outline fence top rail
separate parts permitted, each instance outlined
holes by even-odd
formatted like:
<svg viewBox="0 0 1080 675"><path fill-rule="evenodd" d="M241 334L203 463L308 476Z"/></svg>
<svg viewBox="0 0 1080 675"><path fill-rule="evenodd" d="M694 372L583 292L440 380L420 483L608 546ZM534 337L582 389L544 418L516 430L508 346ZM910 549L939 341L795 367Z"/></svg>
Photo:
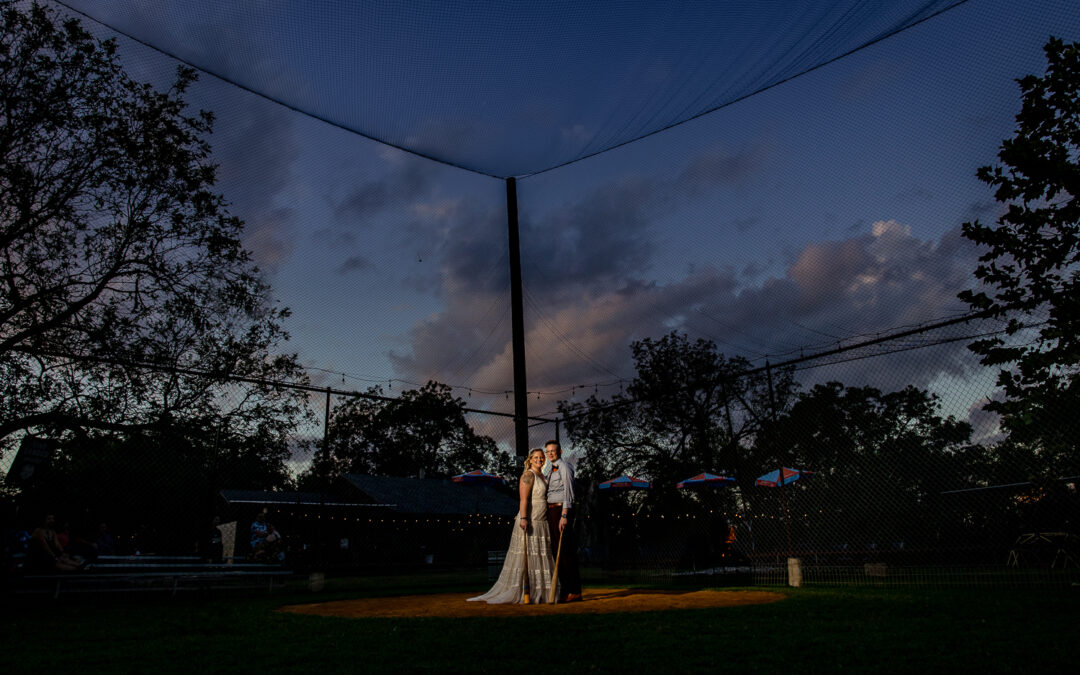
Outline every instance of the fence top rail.
<svg viewBox="0 0 1080 675"><path fill-rule="evenodd" d="M293 575L293 571L281 568L276 570L205 570L171 571L164 570L156 571L149 570L137 572L115 572L101 573L89 572L85 573L75 572L58 574L54 573L25 575L21 579L30 580L47 580L66 583L71 582L87 582L122 579L149 578L200 578L266 576L272 575L279 576Z"/></svg>
<svg viewBox="0 0 1080 675"><path fill-rule="evenodd" d="M110 563L92 563L92 569L115 570L122 570L126 569L137 570L143 569L150 570L188 569L199 570L256 570L277 569L281 565L270 563L244 562L240 563L170 562L126 562Z"/></svg>
<svg viewBox="0 0 1080 675"><path fill-rule="evenodd" d="M159 555L150 554L146 555L100 555L95 560L100 563L112 563L135 562L141 563L158 562L198 562L203 560L200 556L178 555Z"/></svg>

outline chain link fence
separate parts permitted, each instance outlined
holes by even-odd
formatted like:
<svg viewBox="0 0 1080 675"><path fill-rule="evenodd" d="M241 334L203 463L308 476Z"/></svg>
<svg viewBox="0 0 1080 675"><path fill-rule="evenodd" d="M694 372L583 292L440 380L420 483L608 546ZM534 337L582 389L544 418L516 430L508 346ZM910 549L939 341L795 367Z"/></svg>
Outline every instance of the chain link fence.
<svg viewBox="0 0 1080 675"><path fill-rule="evenodd" d="M1010 434L984 406L998 396L997 375L966 350L971 341L1003 334L1004 320L966 316L927 321L956 310L979 254L957 229L964 220L996 217L989 193L972 175L1010 132L1018 101L1013 79L1043 68L1039 47L1052 29L1075 33L1075 17L1059 2L1003 13L1006 3L966 3L964 11L921 26L929 42L884 41L862 55L616 152L521 178L521 247L531 406L546 410L552 398L651 406L631 393L623 344L675 328L749 358L719 379L715 404L697 421L694 454L663 465L664 441L636 459L626 446L652 439L665 417L687 413L676 406L635 427L577 424L560 412L529 418L528 446L559 438L578 467L580 558L590 580L680 583L962 584L1076 583L1080 564L1077 540L1080 418L1072 407L1050 410L1054 434ZM505 181L429 162L303 115L235 84L204 75L191 105L218 113L214 155L232 211L248 223L244 237L295 314L287 326L313 384L223 378L176 366L207 361L189 350L171 364L136 364L25 347L0 364L8 416L25 422L0 445L5 552L26 551L28 534L50 513L70 545L87 551L104 540L119 554L207 555L218 522L228 524L234 557L251 556L250 525L263 510L284 535L285 562L299 569L335 569L345 573L487 568L509 543L520 466L508 383L512 351ZM89 31L117 39L126 66L142 79L168 84L179 65L152 40L141 41L82 15ZM423 425L425 398L385 373L445 381L459 400L453 426ZM38 412L71 400L95 425L35 424ZM604 481L635 471L652 487L624 492L599 488ZM487 485L453 482L453 474L483 469L505 478ZM758 478L786 467L801 473L782 487L759 485ZM687 490L677 483L703 471L732 479ZM462 143L476 152L517 155L515 143ZM563 141L592 146L587 127L557 128ZM368 418L368 426L337 429L331 424L340 411ZM462 131L434 124L433 138L456 139ZM348 391L345 378L358 382L386 390ZM966 61L993 65L975 76ZM379 412L408 403L397 418Z"/></svg>
<svg viewBox="0 0 1080 675"><path fill-rule="evenodd" d="M1075 425L1069 410L1058 410L1060 427L1070 441L1065 447L1017 442L998 426L996 417L981 409L995 395L993 377L965 379L986 384L985 389L953 387L950 381L905 383L902 375L912 359L934 359L972 369L964 346L972 339L1001 332L1005 321L983 318L937 324L889 340L875 335L853 345L830 350L824 356L800 357L770 370L774 373L788 367L800 387L774 421L739 446L741 475L731 465L700 468L728 475L732 480L705 484L693 491L653 483L648 489L620 492L589 486L588 553L610 577L655 577L699 583L896 584L987 584L1074 583L1080 573L1080 543L1075 530L1080 513ZM839 382L864 380L867 368L895 374L895 391L844 386ZM791 482L777 487L774 476L782 464ZM798 570L789 569L789 559L797 559Z"/></svg>
<svg viewBox="0 0 1080 675"><path fill-rule="evenodd" d="M1075 525L1080 514L1075 448L1026 447L1008 438L991 416L978 413L995 388L988 377L985 390L955 390L942 383L901 384L904 363L913 358L966 361L966 341L1001 329L997 320L979 319L938 325L893 339L873 337L810 359L804 356L767 368L768 381L786 371L798 384L761 427L735 444L738 466L701 466L731 479L690 490L656 481L646 490L604 490L587 452L563 437L568 456L580 462L578 526L587 578L703 583L902 584L1004 584L1076 582L1080 560ZM234 556L249 556L248 528L258 511L265 511L285 535L289 561L298 567L364 572L484 567L506 547L517 507L516 482L520 462L507 449L514 432L512 416L468 408L461 413L474 433L500 449L502 465L484 467L507 478L505 484L455 484L447 474L391 478L405 483L388 497L358 489L341 476L320 481L312 474L329 428L324 415L354 398L389 404L366 393L310 389L309 416L289 433L285 449L215 427L49 439L24 438L20 452L5 455L6 549L16 550L39 519L50 512L75 546L92 544L106 531L114 537L117 554L201 554L214 519L235 524ZM900 372L894 392L838 385L868 368ZM531 445L560 436L562 419L536 419L530 426ZM794 471L789 483L773 487L758 480L781 466ZM737 418L749 415L734 398L727 411ZM232 396L253 394L243 383L231 384ZM425 501L424 493L440 491L441 498ZM1063 427L1076 424L1061 410Z"/></svg>

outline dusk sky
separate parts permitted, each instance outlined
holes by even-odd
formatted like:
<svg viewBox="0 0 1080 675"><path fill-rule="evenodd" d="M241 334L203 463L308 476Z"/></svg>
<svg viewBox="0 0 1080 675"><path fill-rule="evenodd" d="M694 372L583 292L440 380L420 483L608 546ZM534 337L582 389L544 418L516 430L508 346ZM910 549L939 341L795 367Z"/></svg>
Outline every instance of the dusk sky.
<svg viewBox="0 0 1080 675"><path fill-rule="evenodd" d="M972 286L976 249L960 237L961 222L995 219L1000 208L974 173L1012 132L1021 97L1015 79L1044 70L1042 46L1049 36L1080 40L1080 10L1071 0L971 0L824 66L649 137L549 171L543 170L676 120L843 54L874 35L883 7L917 8L929 15L951 2L812 3L672 3L662 12L647 3L449 3L408 3L127 1L69 0L68 5L160 49L228 77L264 94L369 135L481 171L465 170L389 147L204 73L187 97L194 106L214 111L219 188L247 224L245 237L281 304L291 308L289 344L318 384L353 390L380 384L392 394L434 379L451 385L470 407L510 411L513 405L505 200L504 175L518 175L530 415L552 414L557 400L594 392L608 397L634 377L630 341L678 330L714 341L723 353L763 364L966 312L956 293ZM911 383L940 392L951 413L963 418L992 392L993 376L958 343L799 372L804 386L829 379L892 390ZM119 37L121 56L135 78L166 84L178 62L129 38ZM759 15L773 4L800 8L790 14ZM848 6L841 19L812 7ZM554 430L540 425L531 441L538 444ZM84 24L103 37L113 33L84 18Z"/></svg>

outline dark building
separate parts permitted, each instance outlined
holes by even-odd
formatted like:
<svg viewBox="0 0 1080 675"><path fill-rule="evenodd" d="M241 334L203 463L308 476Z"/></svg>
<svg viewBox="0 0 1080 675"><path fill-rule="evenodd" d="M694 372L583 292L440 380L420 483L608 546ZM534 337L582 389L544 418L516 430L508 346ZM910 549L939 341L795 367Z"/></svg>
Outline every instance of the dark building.
<svg viewBox="0 0 1080 675"><path fill-rule="evenodd" d="M282 532L288 546L288 558L295 567L378 572L399 571L432 566L450 567L485 566L488 551L506 549L518 506L515 490L506 487L456 483L449 479L427 479L346 474L325 492L278 492L243 490L222 490L222 521L237 521L236 554L243 557L250 549L248 543L251 523L260 510L266 509L269 521Z"/></svg>

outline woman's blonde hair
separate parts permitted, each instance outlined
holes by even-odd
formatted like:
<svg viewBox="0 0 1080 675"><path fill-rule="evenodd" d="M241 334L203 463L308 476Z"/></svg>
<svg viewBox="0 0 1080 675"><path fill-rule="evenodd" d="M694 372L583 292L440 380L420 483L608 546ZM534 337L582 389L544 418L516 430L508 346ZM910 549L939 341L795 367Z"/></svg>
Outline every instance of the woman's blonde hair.
<svg viewBox="0 0 1080 675"><path fill-rule="evenodd" d="M530 475L530 461L533 454L539 452L543 457L544 450L540 448L532 448L529 452L525 459L524 463L524 467L522 475L522 479Z"/></svg>

